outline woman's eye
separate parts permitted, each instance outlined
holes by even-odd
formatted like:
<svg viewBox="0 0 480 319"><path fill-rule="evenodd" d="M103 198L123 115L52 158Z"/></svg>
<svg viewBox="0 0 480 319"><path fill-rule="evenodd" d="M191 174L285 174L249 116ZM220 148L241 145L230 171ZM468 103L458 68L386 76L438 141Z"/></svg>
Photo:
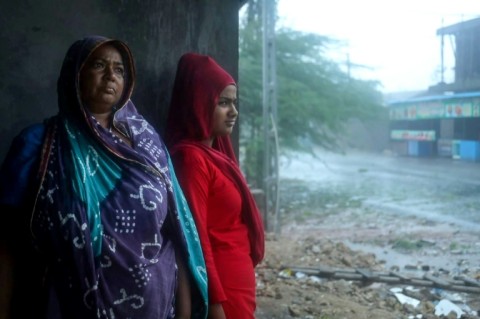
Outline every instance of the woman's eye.
<svg viewBox="0 0 480 319"><path fill-rule="evenodd" d="M124 69L122 68L116 68L115 71L116 73L123 76L124 74Z"/></svg>

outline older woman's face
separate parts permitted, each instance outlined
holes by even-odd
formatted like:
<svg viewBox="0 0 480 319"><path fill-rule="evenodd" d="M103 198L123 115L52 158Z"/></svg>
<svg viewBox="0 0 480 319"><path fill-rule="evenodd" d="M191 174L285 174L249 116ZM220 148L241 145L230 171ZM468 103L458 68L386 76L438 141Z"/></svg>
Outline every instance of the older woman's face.
<svg viewBox="0 0 480 319"><path fill-rule="evenodd" d="M124 88L124 77L125 69L120 52L113 45L105 44L96 49L90 56L82 68L80 74L80 92L82 101L92 113L103 113L111 111L113 106L117 104L121 98Z"/></svg>

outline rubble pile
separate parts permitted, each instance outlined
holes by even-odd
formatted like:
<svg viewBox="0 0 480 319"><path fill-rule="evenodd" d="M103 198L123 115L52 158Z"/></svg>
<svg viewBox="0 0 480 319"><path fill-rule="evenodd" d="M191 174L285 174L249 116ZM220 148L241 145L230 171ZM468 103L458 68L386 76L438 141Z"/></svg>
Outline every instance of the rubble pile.
<svg viewBox="0 0 480 319"><path fill-rule="evenodd" d="M343 243L323 238L277 236L271 234L267 236L265 260L257 267L257 319L301 318L310 319L316 318L325 319L351 318L386 319L420 318L427 319L441 318L458 319L480 318L477 313L480 307L480 295L475 295L449 292L444 290L425 287L392 286L383 283L328 279L291 270L292 266L305 267L349 267L383 271L384 266L383 262L377 261L375 255L352 250Z"/></svg>

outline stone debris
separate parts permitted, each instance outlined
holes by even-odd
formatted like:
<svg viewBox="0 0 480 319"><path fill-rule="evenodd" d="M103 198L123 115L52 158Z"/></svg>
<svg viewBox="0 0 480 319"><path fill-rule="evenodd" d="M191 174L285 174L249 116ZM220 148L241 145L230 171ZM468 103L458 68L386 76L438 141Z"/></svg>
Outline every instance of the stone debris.
<svg viewBox="0 0 480 319"><path fill-rule="evenodd" d="M283 268L285 264L301 265L305 267L314 267L320 264L332 267L351 267L384 272L383 263L376 260L375 255L351 250L344 243L310 237L295 241L270 234L267 238L267 251L266 258L257 268L257 319L294 318L337 318L400 319L412 318L433 319L439 318L464 319L480 318L477 313L479 306L479 294L473 297L464 293L450 293L438 288L392 286L384 283L368 283L343 279L333 280ZM467 303L473 300L472 307Z"/></svg>

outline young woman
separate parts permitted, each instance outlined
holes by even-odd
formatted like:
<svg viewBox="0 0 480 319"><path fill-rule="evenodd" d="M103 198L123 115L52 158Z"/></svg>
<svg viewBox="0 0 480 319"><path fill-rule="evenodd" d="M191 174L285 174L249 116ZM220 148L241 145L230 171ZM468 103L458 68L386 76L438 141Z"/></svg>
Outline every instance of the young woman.
<svg viewBox="0 0 480 319"><path fill-rule="evenodd" d="M261 218L253 198L237 163L229 136L237 119L238 113L235 105L237 100L237 89L234 79L209 56L188 53L181 57L178 65L167 124L166 139L179 180L193 214L200 237L207 269L209 301L209 318L247 319L253 318L256 306L255 295L255 274L254 267L263 259L264 249L264 232Z"/></svg>

